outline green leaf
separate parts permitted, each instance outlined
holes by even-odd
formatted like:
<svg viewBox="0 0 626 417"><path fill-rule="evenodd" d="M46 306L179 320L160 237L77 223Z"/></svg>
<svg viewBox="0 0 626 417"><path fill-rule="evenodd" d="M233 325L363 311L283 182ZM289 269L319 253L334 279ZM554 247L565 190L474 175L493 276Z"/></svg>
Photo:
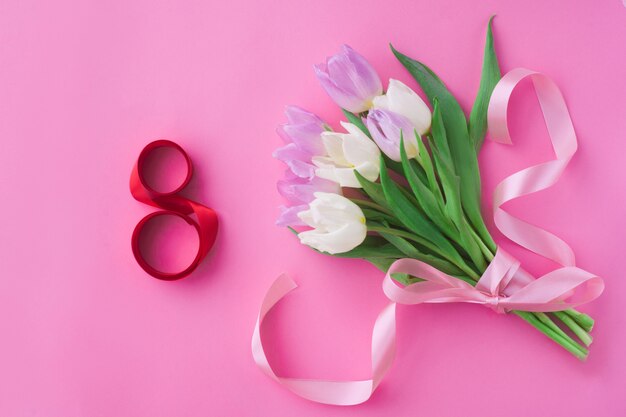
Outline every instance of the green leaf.
<svg viewBox="0 0 626 417"><path fill-rule="evenodd" d="M454 223L458 226L462 215L462 208L460 196L460 182L459 177L455 174L448 145L446 130L442 118L438 100L435 99L431 127L431 148L436 167L444 192L446 202L445 204L448 215Z"/></svg>
<svg viewBox="0 0 626 417"><path fill-rule="evenodd" d="M386 273L391 265L395 261L394 259L374 258L367 258L365 259L383 272ZM417 280L411 277L410 275L402 273L393 273L391 276L393 279L405 286L417 281Z"/></svg>
<svg viewBox="0 0 626 417"><path fill-rule="evenodd" d="M381 186L380 184L370 181L364 177L356 170L354 172L357 179L361 185L363 190L374 202L383 207L387 209L392 210L388 204Z"/></svg>
<svg viewBox="0 0 626 417"><path fill-rule="evenodd" d="M462 209L460 191L460 181L458 176L454 174L449 162L446 157L445 146L447 142L446 133L439 109L438 103L435 99L432 124L433 154L446 199L445 209L448 216L454 224L458 232L457 237L457 241L469 256L476 267L481 272L485 270L486 264L480 248L475 241L471 233L469 225L466 220ZM444 152L440 151L443 146Z"/></svg>
<svg viewBox="0 0 626 417"><path fill-rule="evenodd" d="M456 234L452 228L449 220L445 217L441 211L441 206L438 204L429 188L419 179L407 156L404 146L404 139L401 137L400 151L403 169L406 178L418 203L427 216L451 239L456 239ZM418 138L419 142L422 140Z"/></svg>
<svg viewBox="0 0 626 417"><path fill-rule="evenodd" d="M460 190L460 181L459 176L455 175L448 159L449 155L446 148L447 141L445 128L441 116L437 100L435 101L432 124L432 144L433 154L446 199L445 210L448 216L454 224L458 233L456 242L460 245L469 256L476 267L478 271L484 271L486 264L480 248L471 234L470 227L465 218L462 208Z"/></svg>
<svg viewBox="0 0 626 417"><path fill-rule="evenodd" d="M332 256L343 258L390 258L397 259L403 257L403 253L393 245L388 243L386 240L376 236L367 236L363 243L350 251L342 253L334 254Z"/></svg>
<svg viewBox="0 0 626 417"><path fill-rule="evenodd" d="M402 192L399 186L390 179L383 159L381 157L380 181L386 199L393 212L400 221L410 230L427 241L432 243L428 248L448 259L463 263L462 259L456 250L452 245L441 233L407 197Z"/></svg>
<svg viewBox="0 0 626 417"><path fill-rule="evenodd" d="M419 164L425 173L426 178L427 178L426 182L428 183L430 189L439 205L443 208L444 199L437 179L434 171L433 162L429 153L422 139L418 136L417 136Z"/></svg>
<svg viewBox="0 0 626 417"><path fill-rule="evenodd" d="M469 131L470 139L475 148L476 152L478 152L484 140L487 128L487 111L491 95L496 85L501 78L501 74L496 54L495 53L492 27L493 15L488 23L481 78L479 89L470 115L469 126Z"/></svg>
<svg viewBox="0 0 626 417"><path fill-rule="evenodd" d="M460 269L449 262L433 255L424 253L419 250L407 240L399 236L387 233L379 232L380 235L405 254L407 257L419 260L425 262L443 272L450 275L463 275L463 273Z"/></svg>
<svg viewBox="0 0 626 417"><path fill-rule="evenodd" d="M348 121L350 123L355 125L369 137L371 138L371 135L369 131L359 116L352 113L344 109L342 109L343 114L344 114Z"/></svg>
<svg viewBox="0 0 626 417"><path fill-rule="evenodd" d="M455 171L461 179L462 185L461 189L467 190L463 194L468 206L477 206L480 189L480 181L477 160L475 152L469 141L469 136L465 116L459 104L440 79L425 65L406 56L392 48L394 54L421 86L433 106L436 99L438 100Z"/></svg>
<svg viewBox="0 0 626 417"><path fill-rule="evenodd" d="M380 235L391 243L395 247L401 251L406 257L413 258L417 258L421 252L416 249L412 244L403 238L395 235L381 232L379 232Z"/></svg>
<svg viewBox="0 0 626 417"><path fill-rule="evenodd" d="M476 152L474 147L470 140L465 116L459 104L440 79L432 70L425 65L397 51L391 46L393 53L420 85L428 97L433 107L436 98L439 102L455 173L460 178L460 189L462 206L469 220L483 240L495 250L495 245L485 226L480 209L480 177Z"/></svg>
<svg viewBox="0 0 626 417"><path fill-rule="evenodd" d="M380 222L385 222L396 225L403 226L398 220L391 216L374 209L365 207L361 207L362 212L365 216L368 223L371 221Z"/></svg>
<svg viewBox="0 0 626 417"><path fill-rule="evenodd" d="M483 253L480 247L472 235L470 229L471 226L467 223L467 220L463 216L462 221L460 228L460 233L461 243L463 247L469 255L477 270L481 272L485 271L487 267L487 263L484 257L483 258Z"/></svg>
<svg viewBox="0 0 626 417"><path fill-rule="evenodd" d="M395 161L391 159L383 153L382 156L383 157L388 168L389 169L397 174L399 174L403 172L403 168L401 163L397 161ZM422 171L421 173L418 173L419 176L425 180L425 175Z"/></svg>
<svg viewBox="0 0 626 417"><path fill-rule="evenodd" d="M361 244L356 248L344 253L333 254L332 256L343 258L388 258L397 259L403 257L403 253L400 251L393 245L387 243L380 246L374 246Z"/></svg>
<svg viewBox="0 0 626 417"><path fill-rule="evenodd" d="M447 136L445 127L443 123L439 101L436 97L433 101L433 111L431 125L431 131L430 138L432 138L431 149L437 151L441 163L448 165L452 173L455 174L454 163L452 158Z"/></svg>
<svg viewBox="0 0 626 417"><path fill-rule="evenodd" d="M389 268L396 260L397 259L389 258L377 258L373 257L375 258L363 258L366 260L371 263L383 272L386 273Z"/></svg>

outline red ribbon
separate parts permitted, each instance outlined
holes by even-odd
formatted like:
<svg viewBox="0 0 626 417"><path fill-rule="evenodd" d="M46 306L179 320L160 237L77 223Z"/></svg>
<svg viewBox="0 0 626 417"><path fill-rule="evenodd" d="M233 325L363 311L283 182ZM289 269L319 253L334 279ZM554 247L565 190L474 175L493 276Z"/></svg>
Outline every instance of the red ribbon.
<svg viewBox="0 0 626 417"><path fill-rule="evenodd" d="M149 274L158 279L170 281L181 279L192 273L214 244L218 228L218 219L214 210L177 194L188 185L192 177L193 169L191 160L185 151L177 144L168 140L157 140L147 145L142 151L132 171L130 181L130 190L133 197L140 202L162 209L146 216L138 223L133 232L131 241L133 254L139 265ZM139 248L140 236L145 225L155 217L171 215L180 217L196 229L199 237L199 244L198 251L192 263L185 270L175 273L163 272L156 269L145 260ZM143 176L143 169L146 158L154 149L166 147L174 149L184 156L187 166L187 175L183 182L174 190L170 192L159 192L150 187ZM189 216L195 214L197 221Z"/></svg>

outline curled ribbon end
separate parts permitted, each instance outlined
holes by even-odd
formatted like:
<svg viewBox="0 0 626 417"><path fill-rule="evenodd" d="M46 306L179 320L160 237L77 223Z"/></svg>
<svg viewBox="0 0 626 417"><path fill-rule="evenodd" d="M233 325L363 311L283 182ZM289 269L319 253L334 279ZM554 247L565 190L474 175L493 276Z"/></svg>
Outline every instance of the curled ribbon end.
<svg viewBox="0 0 626 417"><path fill-rule="evenodd" d="M262 340L263 332L262 328L264 317L284 296L297 287L296 283L286 274L282 274L273 283L264 298L254 330L251 344L253 359L258 366L265 374L297 395L312 401L333 405L357 405L369 399L378 384L390 367L394 359L395 345L395 304L391 303L382 311L375 323L372 338L372 378L364 380L334 381L283 377L276 374L266 356Z"/></svg>

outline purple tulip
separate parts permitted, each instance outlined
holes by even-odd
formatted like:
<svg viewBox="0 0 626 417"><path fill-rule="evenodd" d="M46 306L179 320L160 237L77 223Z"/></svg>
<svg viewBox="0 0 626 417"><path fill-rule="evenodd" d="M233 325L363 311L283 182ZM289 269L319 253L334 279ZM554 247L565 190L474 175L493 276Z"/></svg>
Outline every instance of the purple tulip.
<svg viewBox="0 0 626 417"><path fill-rule="evenodd" d="M288 207L281 207L281 213L275 224L281 226L289 226L304 225L298 217L298 213L309 208L309 203L314 200L314 192L340 193L340 188L338 184L334 182L315 177L311 179L301 178L294 174L292 171L288 170L285 175L284 179L277 182L277 187L280 194L289 201L292 205Z"/></svg>
<svg viewBox="0 0 626 417"><path fill-rule="evenodd" d="M289 201L296 204L307 204L314 200L314 192L340 193L340 186L335 182L316 177L309 179L300 178L287 171L285 179L278 181L277 186L279 193Z"/></svg>
<svg viewBox="0 0 626 417"><path fill-rule="evenodd" d="M277 128L277 132L282 139L287 143L294 143L299 149L312 155L322 155L324 152L323 144L320 136L327 126L319 117L314 114L295 106L287 106L285 113L289 122L282 125Z"/></svg>
<svg viewBox="0 0 626 417"><path fill-rule="evenodd" d="M415 133L415 129L410 120L404 116L398 114L387 110L378 109L374 109L369 112L365 122L374 140L382 151L392 160L397 161L401 160L400 148L401 138L403 138L406 152L409 159L417 156L418 151L417 144L417 139Z"/></svg>
<svg viewBox="0 0 626 417"><path fill-rule="evenodd" d="M315 124L323 127L325 124L323 120L319 117L313 113L307 111L297 106L293 105L290 105L285 107L285 114L287 118L289 124L295 125L310 124Z"/></svg>
<svg viewBox="0 0 626 417"><path fill-rule="evenodd" d="M281 213L276 223L281 226L288 226L305 225L298 217L298 213L309 208L308 203L314 200L313 193L318 192L340 193L339 184L316 177L315 172L316 167L312 162L312 157L326 154L320 134L328 127L319 117L296 106L288 106L285 111L288 122L278 127L277 133L287 144L275 150L274 157L282 161L289 167L283 180L278 181L277 186L279 193L288 200L291 205L287 207L281 207Z"/></svg>
<svg viewBox="0 0 626 417"><path fill-rule="evenodd" d="M299 213L303 211L308 210L309 206L308 205L289 206L291 207L281 206L280 209L281 213L280 214L276 221L276 225L283 227L292 226L304 226L306 225L298 216Z"/></svg>
<svg viewBox="0 0 626 417"><path fill-rule="evenodd" d="M273 156L286 164L297 177L312 179L315 174L315 167L312 163L312 157L318 155L324 155L325 151L321 137L321 133L325 130L327 125L316 115L300 108L295 106L287 106L285 113L289 122L277 128L277 132L282 139L286 142L286 145L275 150Z"/></svg>
<svg viewBox="0 0 626 417"><path fill-rule="evenodd" d="M310 179L314 177L316 168L311 161L312 155L298 148L295 143L290 143L275 150L273 154L275 158L285 163L296 176Z"/></svg>
<svg viewBox="0 0 626 417"><path fill-rule="evenodd" d="M319 64L314 67L316 75L322 86L333 100L342 108L354 113L360 113L370 108L374 97L382 94L382 83L374 68L359 54L347 45L343 45L340 52L328 58L326 63Z"/></svg>

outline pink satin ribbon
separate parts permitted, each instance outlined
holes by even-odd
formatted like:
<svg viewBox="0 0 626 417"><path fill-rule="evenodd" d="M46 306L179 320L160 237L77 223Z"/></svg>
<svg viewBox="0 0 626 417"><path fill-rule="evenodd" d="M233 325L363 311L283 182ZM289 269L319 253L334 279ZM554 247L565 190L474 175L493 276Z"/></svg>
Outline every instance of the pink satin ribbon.
<svg viewBox="0 0 626 417"><path fill-rule="evenodd" d="M381 312L375 322L372 337L372 378L367 380L336 381L290 378L282 377L275 374L266 357L262 341L262 324L266 315L280 299L297 287L296 283L284 273L276 279L266 294L263 301L252 339L252 351L255 362L267 376L275 380L294 393L309 400L321 403L335 405L354 405L364 402L369 398L391 366L395 355L395 309L396 303L390 303Z"/></svg>
<svg viewBox="0 0 626 417"><path fill-rule="evenodd" d="M549 312L564 310L593 300L602 293L604 286L602 279L575 266L575 258L572 250L564 241L547 231L516 218L500 207L508 201L547 188L556 183L577 148L577 141L567 107L557 86L545 75L519 67L507 73L495 87L488 109L489 136L495 141L511 144L507 123L507 113L510 96L517 85L526 78L530 78L534 85L548 129L556 156L554 160L529 167L506 178L497 186L494 195L494 221L499 230L512 241L563 266L536 279L519 267L519 262L500 248L475 287L459 279L447 275L427 264L414 259L401 259L393 263L383 281L383 291L392 302L382 310L375 322L372 338L372 378L367 380L333 381L287 378L276 375L266 357L262 341L263 320L274 305L297 286L288 276L282 275L272 284L263 301L252 339L252 349L254 360L264 373L301 397L321 403L336 405L355 405L367 400L390 368L395 355L395 304L439 303L458 302L482 304L500 313L512 310ZM422 278L422 280L401 288L391 277L391 273L405 273Z"/></svg>
<svg viewBox="0 0 626 417"><path fill-rule="evenodd" d="M547 231L517 218L503 210L501 206L508 201L548 188L556 183L577 149L577 141L574 129L566 104L558 87L551 79L540 73L518 67L506 74L494 89L488 108L488 125L491 139L501 143L512 144L508 128L507 117L508 104L513 90L523 79L530 78L534 85L555 153L556 159L529 167L513 174L500 182L494 191L493 199L494 213L494 220L497 227L508 238L529 250L563 265L572 266L576 264L573 250L561 239Z"/></svg>
<svg viewBox="0 0 626 417"><path fill-rule="evenodd" d="M500 313L514 310L540 312L562 311L591 301L601 294L604 286L601 278L576 267L566 267L557 269L527 283L520 282L523 275L517 275L519 262L499 247L494 258L478 282L475 287L461 280L448 275L423 262L413 259L400 259L392 264L383 282L383 289L387 297L396 303L403 304L438 303L460 302L482 304L487 306ZM404 287L399 287L391 277L392 273L406 273L424 280Z"/></svg>

